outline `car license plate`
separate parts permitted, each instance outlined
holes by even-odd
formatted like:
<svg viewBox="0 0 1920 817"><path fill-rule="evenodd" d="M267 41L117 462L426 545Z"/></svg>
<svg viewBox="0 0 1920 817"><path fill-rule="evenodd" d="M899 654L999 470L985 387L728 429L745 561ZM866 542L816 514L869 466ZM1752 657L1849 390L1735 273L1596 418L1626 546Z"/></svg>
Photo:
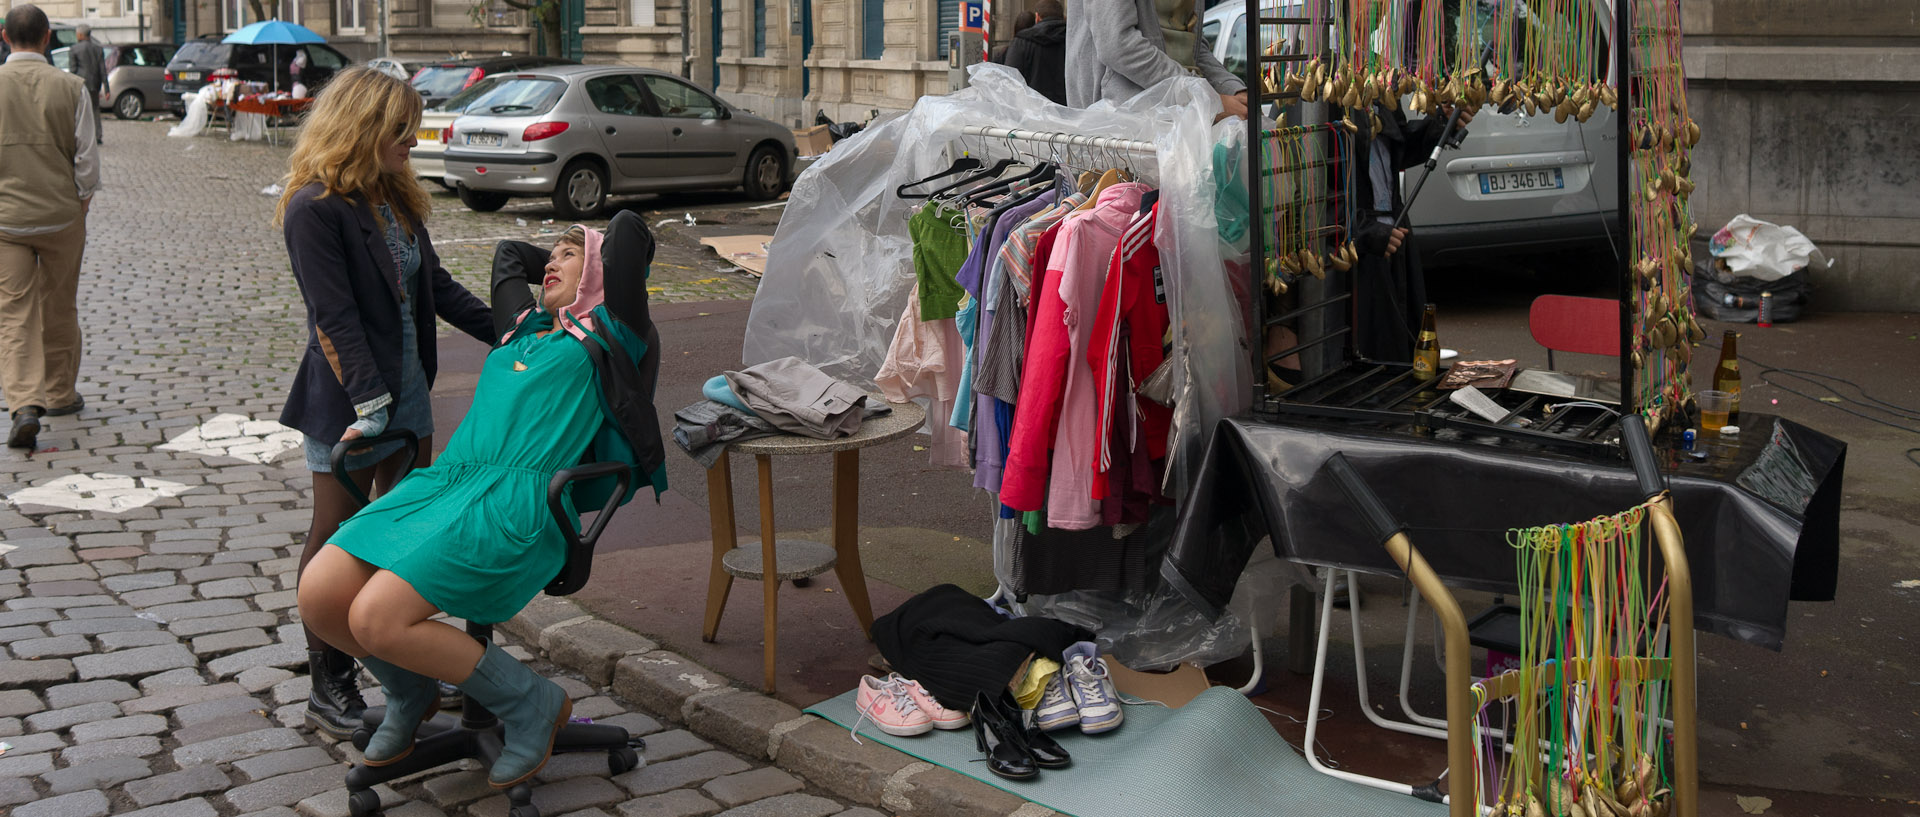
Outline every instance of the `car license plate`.
<svg viewBox="0 0 1920 817"><path fill-rule="evenodd" d="M440 133L439 129L431 128L420 128L417 133L418 140L424 142L433 142L438 141L440 137Z"/></svg>
<svg viewBox="0 0 1920 817"><path fill-rule="evenodd" d="M197 81L201 79L201 74L198 72L181 72L177 75L178 81Z"/></svg>
<svg viewBox="0 0 1920 817"><path fill-rule="evenodd" d="M1510 171L1479 173L1480 192L1485 195L1520 193L1565 188L1561 167Z"/></svg>
<svg viewBox="0 0 1920 817"><path fill-rule="evenodd" d="M483 133L471 133L466 135L466 144L472 146L500 146L503 142L503 136L499 134Z"/></svg>

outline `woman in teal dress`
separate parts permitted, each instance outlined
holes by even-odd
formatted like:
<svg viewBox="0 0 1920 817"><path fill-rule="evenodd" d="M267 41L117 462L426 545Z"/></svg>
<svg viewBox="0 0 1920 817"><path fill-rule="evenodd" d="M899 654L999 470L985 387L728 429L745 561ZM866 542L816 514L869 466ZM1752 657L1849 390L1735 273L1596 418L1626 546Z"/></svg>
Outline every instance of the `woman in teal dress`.
<svg viewBox="0 0 1920 817"><path fill-rule="evenodd" d="M610 223L608 234L576 226L560 237L551 253L518 242L503 242L496 254L494 314L505 335L485 361L472 407L433 466L415 471L344 524L303 572L298 601L305 622L331 644L358 658L385 686L389 711L364 752L367 765L391 765L412 750L414 730L438 709L434 678L455 684L503 721L507 745L488 776L493 787L506 788L528 779L543 766L572 706L562 690L504 653L433 617L442 613L478 623L497 623L513 616L562 570L567 552L562 534L546 509L546 489L555 471L588 460L626 462L659 493L666 487L658 429L651 402L657 367L657 336L646 310L645 278L654 245L641 219L624 211ZM570 521L577 525L576 502L612 490L606 481L582 483L565 501ZM542 295L536 304L527 287L536 274Z"/></svg>

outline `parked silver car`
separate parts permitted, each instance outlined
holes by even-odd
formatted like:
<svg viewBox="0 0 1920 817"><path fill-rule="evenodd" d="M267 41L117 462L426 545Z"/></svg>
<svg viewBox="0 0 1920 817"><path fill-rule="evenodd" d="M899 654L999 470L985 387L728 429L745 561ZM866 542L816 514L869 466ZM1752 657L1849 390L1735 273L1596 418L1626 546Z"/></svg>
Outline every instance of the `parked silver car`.
<svg viewBox="0 0 1920 817"><path fill-rule="evenodd" d="M144 43L129 45L103 44L107 82L98 101L101 110L112 110L120 119L136 119L162 98L165 68L176 47L167 43ZM69 48L58 48L49 55L49 61L62 70L70 70Z"/></svg>
<svg viewBox="0 0 1920 817"><path fill-rule="evenodd" d="M797 157L791 130L744 112L671 75L648 69L620 66L566 65L499 74L495 85L465 106L466 113L451 125L444 154L445 176L469 208L483 212L497 210L513 196L550 196L557 211L566 219L590 218L601 213L610 194L741 187L753 199L772 199L784 191L794 178Z"/></svg>
<svg viewBox="0 0 1920 817"><path fill-rule="evenodd" d="M1620 231L1617 208L1617 145L1614 112L1602 107L1584 124L1572 119L1557 124L1551 115L1527 116L1522 110L1504 114L1490 106L1478 111L1460 148L1442 151L1435 179L1424 187L1409 213L1423 261L1429 265L1471 262L1495 253L1579 251L1605 247ZM1201 30L1225 65L1236 72L1244 71L1246 27L1243 3L1225 3L1207 11ZM1564 267L1570 274L1613 275L1610 249L1574 256L1592 262L1585 267ZM1507 39L1516 49L1543 24L1524 1L1515 34ZM1307 26L1289 25L1278 27L1288 53L1295 51L1310 33ZM1262 6L1285 16L1305 15L1300 0L1263 0ZM1491 5L1479 3L1479 21L1485 37L1492 38L1498 25ZM1403 173L1403 189L1410 192L1426 170L1417 167ZM1590 0L1600 21L1608 20L1605 0Z"/></svg>

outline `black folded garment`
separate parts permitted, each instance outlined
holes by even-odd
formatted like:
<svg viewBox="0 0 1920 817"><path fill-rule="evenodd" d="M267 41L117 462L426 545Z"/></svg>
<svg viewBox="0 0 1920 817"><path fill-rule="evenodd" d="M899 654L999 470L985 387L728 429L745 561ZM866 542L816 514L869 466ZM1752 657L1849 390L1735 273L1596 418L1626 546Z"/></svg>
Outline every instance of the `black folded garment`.
<svg viewBox="0 0 1920 817"><path fill-rule="evenodd" d="M1010 685L1022 665L1035 653L1058 662L1066 648L1079 641L1093 641L1095 633L1062 621L1041 617L1009 618L958 586L944 583L919 594L873 622L873 640L883 657L903 676L921 683L942 705L955 710L968 710L977 692L995 696Z"/></svg>

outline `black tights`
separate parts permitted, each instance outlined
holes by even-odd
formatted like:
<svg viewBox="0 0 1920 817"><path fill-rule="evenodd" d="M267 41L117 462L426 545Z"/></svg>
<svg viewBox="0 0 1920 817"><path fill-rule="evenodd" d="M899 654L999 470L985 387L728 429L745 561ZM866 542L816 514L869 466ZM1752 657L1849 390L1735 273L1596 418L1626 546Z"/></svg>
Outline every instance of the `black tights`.
<svg viewBox="0 0 1920 817"><path fill-rule="evenodd" d="M316 473L312 474L314 491L312 524L299 559L301 571L335 534L341 524L358 511L359 505L333 473ZM382 494L391 489L401 474L404 457L404 449L369 467L348 473L363 493L374 487ZM413 464L414 469L427 466L431 461L432 436L420 437L420 445ZM331 649L317 634L303 626L309 651Z"/></svg>

